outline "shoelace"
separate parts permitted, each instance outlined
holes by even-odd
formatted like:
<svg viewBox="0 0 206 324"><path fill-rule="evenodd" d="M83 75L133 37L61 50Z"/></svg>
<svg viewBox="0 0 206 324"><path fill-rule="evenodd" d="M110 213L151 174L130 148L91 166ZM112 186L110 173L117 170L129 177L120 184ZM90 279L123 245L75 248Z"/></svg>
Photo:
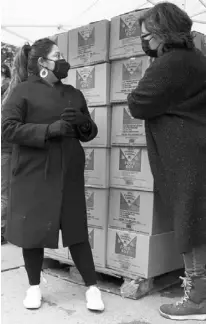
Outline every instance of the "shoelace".
<svg viewBox="0 0 206 324"><path fill-rule="evenodd" d="M190 278L188 277L180 277L180 278L183 282L181 286L182 287L184 288L184 295L182 299L175 304L178 306L183 304L189 300L189 295L192 288L192 282Z"/></svg>

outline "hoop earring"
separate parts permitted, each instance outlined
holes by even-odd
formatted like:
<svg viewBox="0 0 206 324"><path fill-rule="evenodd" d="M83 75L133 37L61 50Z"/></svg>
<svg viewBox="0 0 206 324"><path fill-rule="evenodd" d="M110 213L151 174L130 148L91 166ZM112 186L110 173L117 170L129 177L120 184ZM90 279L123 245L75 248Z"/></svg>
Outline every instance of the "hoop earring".
<svg viewBox="0 0 206 324"><path fill-rule="evenodd" d="M43 68L40 72L40 77L42 78L46 78L48 75L48 70L45 68Z"/></svg>

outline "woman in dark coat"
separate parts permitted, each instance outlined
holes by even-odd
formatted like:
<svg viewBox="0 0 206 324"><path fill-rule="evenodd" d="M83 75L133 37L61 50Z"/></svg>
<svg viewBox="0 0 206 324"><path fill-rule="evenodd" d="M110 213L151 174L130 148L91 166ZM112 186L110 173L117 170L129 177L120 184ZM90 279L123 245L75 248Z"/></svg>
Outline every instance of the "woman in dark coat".
<svg viewBox="0 0 206 324"><path fill-rule="evenodd" d="M6 225L7 211L8 200L9 184L10 164L11 160L11 146L1 140L1 244L5 244L6 243L5 236ZM2 103L8 90L9 85L11 77L10 69L9 68L6 64L2 64L1 69L1 103Z"/></svg>
<svg viewBox="0 0 206 324"><path fill-rule="evenodd" d="M142 32L142 48L148 56L155 58L137 87L128 97L128 103L131 113L134 118L146 120L146 131L149 159L155 183L155 189L159 191L160 196L165 208L165 217L173 216L175 236L178 248L184 259L186 274L184 279L185 295L182 301L174 305L163 305L160 309L161 315L174 320L187 319L193 319L206 320L206 271L205 267L206 261L206 58L199 50L195 49L191 33L192 22L186 13L173 4L169 3L161 3L146 12L140 21Z"/></svg>
<svg viewBox="0 0 206 324"><path fill-rule="evenodd" d="M4 106L2 130L4 139L14 145L11 164L12 174L9 209L8 213L7 238L11 243L23 248L23 255L30 285L23 305L27 308L39 308L41 304L40 277L43 260L44 248L50 248L54 249L58 247L59 230L61 229L64 247L69 247L72 257L86 284L89 288L86 293L87 307L92 310L103 310L104 306L99 289L96 286L96 278L91 249L88 238L87 218L84 188L84 174L85 156L80 141L85 142L92 140L97 134L97 127L90 117L84 96L80 91L69 85L62 84L60 80L68 76L69 64L62 57L58 48L54 42L49 39L42 39L31 45L25 45L22 50L25 55L28 74L28 80L19 84L14 90Z"/></svg>

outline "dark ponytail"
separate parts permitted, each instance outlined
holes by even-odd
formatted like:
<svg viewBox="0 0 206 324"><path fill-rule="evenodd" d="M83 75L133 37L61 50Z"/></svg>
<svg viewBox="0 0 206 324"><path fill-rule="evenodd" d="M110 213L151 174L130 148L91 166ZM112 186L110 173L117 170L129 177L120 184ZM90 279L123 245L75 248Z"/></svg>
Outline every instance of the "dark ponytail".
<svg viewBox="0 0 206 324"><path fill-rule="evenodd" d="M19 53L18 51L17 54L14 60L14 66L13 64L14 69L19 70L19 75L20 79L19 81L21 82L27 80L28 76L28 64L29 54L31 50L31 47L27 42L23 47L19 49Z"/></svg>
<svg viewBox="0 0 206 324"><path fill-rule="evenodd" d="M27 59L28 61L28 57L31 50L31 47L29 43L26 43L22 48L22 53L23 51L24 55Z"/></svg>
<svg viewBox="0 0 206 324"><path fill-rule="evenodd" d="M24 46L18 49L14 58L13 65L12 64L11 78L9 86L6 91L4 96L2 99L2 104L5 104L8 99L16 86L20 83L26 81L28 78L28 62L29 54L31 50L31 46L29 44L25 44Z"/></svg>

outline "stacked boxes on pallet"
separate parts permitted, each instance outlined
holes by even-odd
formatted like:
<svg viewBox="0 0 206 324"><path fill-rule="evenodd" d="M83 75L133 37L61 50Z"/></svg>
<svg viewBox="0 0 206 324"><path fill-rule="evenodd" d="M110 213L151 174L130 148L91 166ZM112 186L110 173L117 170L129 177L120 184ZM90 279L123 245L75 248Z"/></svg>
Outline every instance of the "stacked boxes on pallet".
<svg viewBox="0 0 206 324"><path fill-rule="evenodd" d="M106 267L106 255L107 237L109 198L109 170L110 148L111 112L109 95L110 83L109 45L109 31L110 23L106 20L97 22L69 31L69 60L71 67L68 78L65 82L81 90L85 97L91 116L98 126L98 136L91 142L82 144L84 148L86 160L85 167L85 189L87 208L90 242L92 249L95 265L99 267Z"/></svg>
<svg viewBox="0 0 206 324"><path fill-rule="evenodd" d="M182 261L174 246L174 235L172 231L172 222L159 212L158 203L158 196L155 197L153 190L154 186L147 153L144 122L140 120L133 119L130 114L127 104L127 96L133 89L137 87L139 81L150 64L148 57L142 52L138 19L143 11L136 11L121 16L115 17L111 20L110 54L111 66L111 87L112 121L111 139L110 192L108 233L107 252L107 267L116 270L123 275L131 277L138 275L147 278L159 275L181 267Z"/></svg>
<svg viewBox="0 0 206 324"><path fill-rule="evenodd" d="M160 211L161 205L159 197L154 191L154 185L148 159L146 143L144 121L131 118L127 103L127 96L137 85L150 63L149 59L144 54L141 47L140 32L138 20L143 11L135 11L114 18L109 22L105 20L87 25L56 36L56 41L60 49L71 64L71 68L68 78L63 81L72 85L82 91L86 99L91 116L98 126L99 132L96 138L91 142L82 144L85 150L86 161L85 166L85 186L90 242L92 248L95 264L99 268L107 268L123 276L133 278L139 276L147 278L159 275L182 267L182 259L175 248L172 221ZM57 259L68 259L68 250L63 248L60 237L60 249L53 251ZM53 253L48 250L48 254Z"/></svg>

